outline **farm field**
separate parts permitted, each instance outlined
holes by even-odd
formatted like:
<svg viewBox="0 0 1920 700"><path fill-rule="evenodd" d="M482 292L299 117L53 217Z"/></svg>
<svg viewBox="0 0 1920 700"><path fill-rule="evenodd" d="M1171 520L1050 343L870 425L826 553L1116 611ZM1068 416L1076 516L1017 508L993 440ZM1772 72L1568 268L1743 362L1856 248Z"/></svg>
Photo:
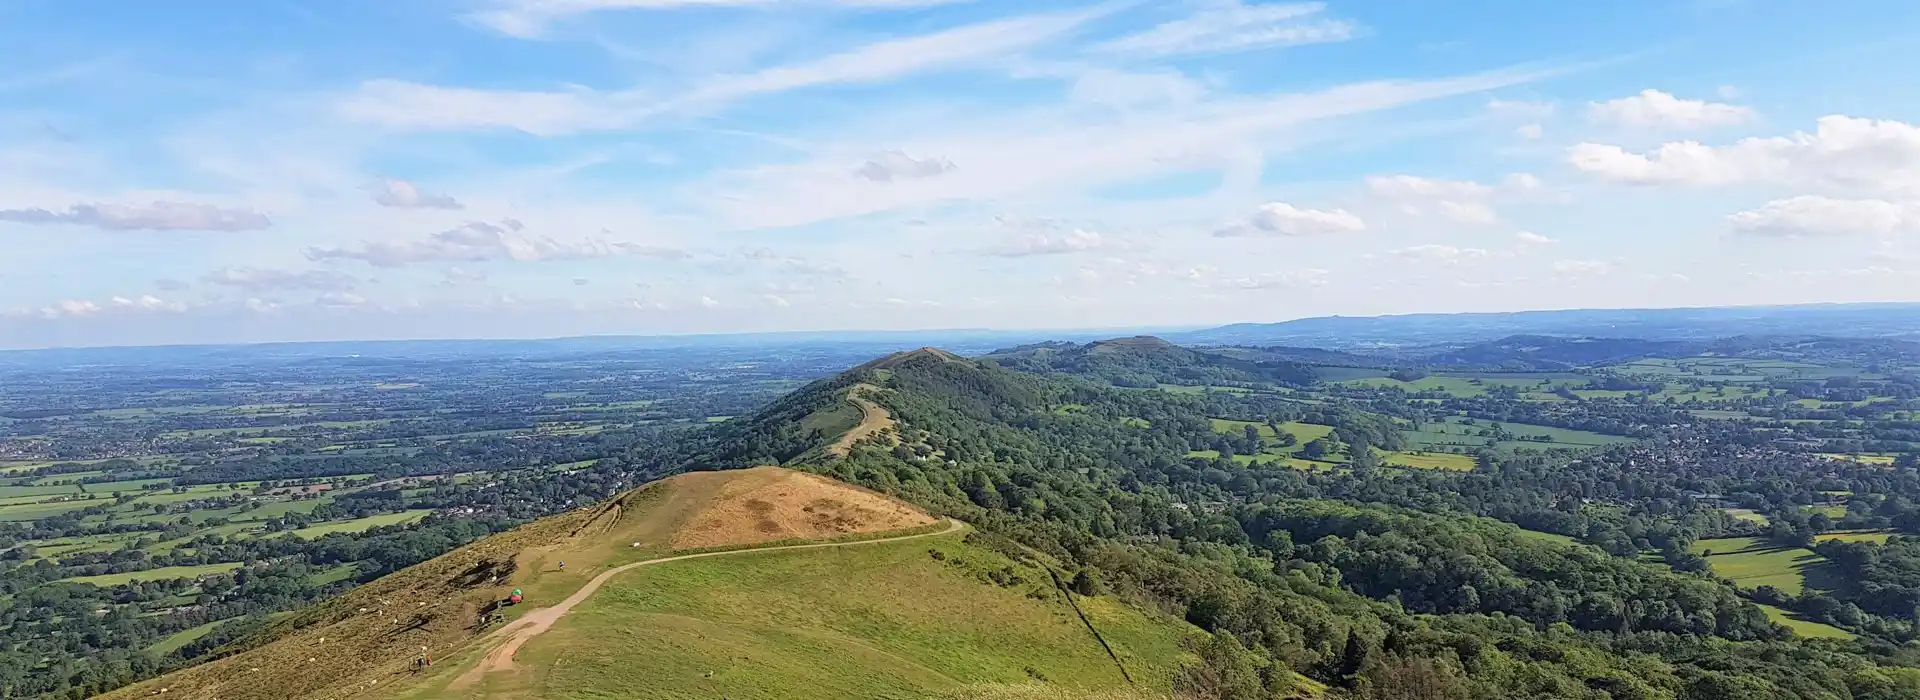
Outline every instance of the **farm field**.
<svg viewBox="0 0 1920 700"><path fill-rule="evenodd" d="M1857 636L1843 629L1822 623L1801 619L1793 612L1771 605L1757 604L1772 622L1788 627L1798 636L1819 639L1852 639Z"/></svg>
<svg viewBox="0 0 1920 700"><path fill-rule="evenodd" d="M430 514L432 510L412 510L331 523L295 530L291 533L297 537L310 539L336 533L351 533L360 532L376 527L404 524L416 522Z"/></svg>
<svg viewBox="0 0 1920 700"><path fill-rule="evenodd" d="M1806 587L1806 575L1826 561L1818 554L1806 549L1779 546L1759 538L1725 538L1696 541L1692 548L1693 553L1705 557L1715 574L1727 578L1743 589L1770 586L1789 595L1799 595Z"/></svg>
<svg viewBox="0 0 1920 700"><path fill-rule="evenodd" d="M1492 422L1480 421L1454 416L1441 423L1423 423L1418 430L1407 429L1402 432L1416 449L1433 452L1464 451L1488 447L1504 451L1520 449L1582 449L1631 442L1630 438L1562 428L1503 422L1500 427L1513 439L1498 439L1494 436L1482 434L1492 430Z"/></svg>
<svg viewBox="0 0 1920 700"><path fill-rule="evenodd" d="M230 572L241 568L244 564L236 562L193 566L179 566L158 568L141 571L74 577L65 580L77 583L84 583L99 586L110 586L137 581L154 581L179 578L194 578L205 575Z"/></svg>

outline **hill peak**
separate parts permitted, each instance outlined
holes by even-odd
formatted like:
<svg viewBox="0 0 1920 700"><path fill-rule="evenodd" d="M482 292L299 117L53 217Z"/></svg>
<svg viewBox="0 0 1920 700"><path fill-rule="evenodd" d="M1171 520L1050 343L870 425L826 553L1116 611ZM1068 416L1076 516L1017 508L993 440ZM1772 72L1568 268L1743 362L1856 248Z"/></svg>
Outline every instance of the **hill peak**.
<svg viewBox="0 0 1920 700"><path fill-rule="evenodd" d="M115 691L110 698L148 697L164 691L169 697L244 700L364 696L396 679L407 679L412 660L425 655L444 660L466 658L496 639L487 617L515 617L533 609L566 608L604 574L648 560L668 559L683 553L914 529L935 523L935 518L904 502L823 476L776 467L687 473L643 485L607 502L541 520L473 542L434 559L395 572L279 622L223 658ZM502 608L498 601L524 591L525 607Z"/></svg>
<svg viewBox="0 0 1920 700"><path fill-rule="evenodd" d="M861 366L861 369L891 369L900 365L916 361L929 360L945 362L968 363L967 359L954 353L936 347L924 347L914 350L897 352L880 358Z"/></svg>

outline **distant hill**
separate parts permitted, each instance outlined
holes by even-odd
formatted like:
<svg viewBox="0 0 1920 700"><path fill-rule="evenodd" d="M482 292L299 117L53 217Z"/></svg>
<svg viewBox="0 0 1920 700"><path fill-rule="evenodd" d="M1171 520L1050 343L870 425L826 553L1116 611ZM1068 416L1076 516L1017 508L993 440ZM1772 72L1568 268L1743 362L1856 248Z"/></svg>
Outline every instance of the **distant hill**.
<svg viewBox="0 0 1920 700"><path fill-rule="evenodd" d="M1384 346L1407 346L1482 342L1514 335L1545 335L1676 340L1705 340L1744 335L1784 335L1854 337L1920 337L1920 303L1892 303L1884 304L1829 304L1782 306L1649 309L1585 309L1494 313L1416 314L1367 317L1316 317L1276 323L1244 323L1166 336L1176 343L1209 345L1289 345L1344 349Z"/></svg>
<svg viewBox="0 0 1920 700"><path fill-rule="evenodd" d="M296 614L225 651L223 658L123 689L105 697L243 700L345 698L652 698L923 697L1042 678L1081 690L1127 686L1116 657L1138 681L1164 688L1191 627L1174 620L1143 614L1109 599L1086 598L1075 613L1040 560L973 544L954 522L939 521L911 505L825 477L777 468L688 473L650 484L607 502L495 535L354 589L344 596ZM494 610L498 623L481 624L491 607L514 591L524 592L524 603ZM1113 629L1111 656L1087 625Z"/></svg>
<svg viewBox="0 0 1920 700"><path fill-rule="evenodd" d="M1200 350L1183 347L1154 336L1138 336L1077 344L1056 342L1028 345L996 351L981 358L986 361L1015 370L1041 373L1054 372L1087 376L1120 386L1149 387L1161 384L1203 384L1225 382L1273 382L1292 385L1310 384L1317 378L1312 367L1304 362L1280 358L1273 354Z"/></svg>

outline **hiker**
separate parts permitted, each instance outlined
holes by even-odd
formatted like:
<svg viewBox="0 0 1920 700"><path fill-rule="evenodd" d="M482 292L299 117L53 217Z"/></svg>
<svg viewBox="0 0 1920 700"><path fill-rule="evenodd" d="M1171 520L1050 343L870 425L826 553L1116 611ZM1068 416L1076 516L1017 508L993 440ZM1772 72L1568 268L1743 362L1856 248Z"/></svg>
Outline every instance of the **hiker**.
<svg viewBox="0 0 1920 700"><path fill-rule="evenodd" d="M563 572L567 563L563 560L558 562L558 569Z"/></svg>

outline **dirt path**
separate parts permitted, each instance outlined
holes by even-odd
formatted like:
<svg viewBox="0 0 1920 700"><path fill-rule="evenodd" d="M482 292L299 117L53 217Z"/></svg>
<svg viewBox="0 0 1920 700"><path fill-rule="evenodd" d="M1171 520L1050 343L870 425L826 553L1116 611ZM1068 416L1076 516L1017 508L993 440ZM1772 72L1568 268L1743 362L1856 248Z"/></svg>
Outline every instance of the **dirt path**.
<svg viewBox="0 0 1920 700"><path fill-rule="evenodd" d="M528 641L544 632L577 605L583 602L614 576L635 568L692 559L766 552L843 547L888 543L954 533L967 527L959 521L949 519L949 527L940 531L869 540L776 546L681 555L626 564L601 573L557 605L539 609L525 615L490 635L489 638L505 638L504 642L486 655L478 664L455 680L449 689L458 690L471 687L488 673L511 668L518 649Z"/></svg>
<svg viewBox="0 0 1920 700"><path fill-rule="evenodd" d="M895 425L895 422L888 411L864 396L865 392L878 389L870 384L858 384L851 388L845 398L861 410L861 420L855 427L849 430L828 449L828 453L844 458L856 443Z"/></svg>

